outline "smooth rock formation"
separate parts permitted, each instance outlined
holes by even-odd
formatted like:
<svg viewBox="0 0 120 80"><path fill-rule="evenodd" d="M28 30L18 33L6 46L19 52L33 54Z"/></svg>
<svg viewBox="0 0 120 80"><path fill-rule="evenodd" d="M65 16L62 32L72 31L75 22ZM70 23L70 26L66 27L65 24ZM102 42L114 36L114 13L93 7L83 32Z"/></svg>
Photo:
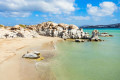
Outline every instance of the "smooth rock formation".
<svg viewBox="0 0 120 80"><path fill-rule="evenodd" d="M92 33L92 35L90 39L90 41L103 41L99 38L98 34L99 36L99 31L98 30L94 30Z"/></svg>
<svg viewBox="0 0 120 80"><path fill-rule="evenodd" d="M24 58L31 59L35 59L39 60L39 61L44 59L45 58L41 56L43 55L39 54L41 53L37 51L26 51L28 52L21 57Z"/></svg>
<svg viewBox="0 0 120 80"><path fill-rule="evenodd" d="M23 58L36 59L40 58L40 56L34 53L29 53L25 54L21 57Z"/></svg>

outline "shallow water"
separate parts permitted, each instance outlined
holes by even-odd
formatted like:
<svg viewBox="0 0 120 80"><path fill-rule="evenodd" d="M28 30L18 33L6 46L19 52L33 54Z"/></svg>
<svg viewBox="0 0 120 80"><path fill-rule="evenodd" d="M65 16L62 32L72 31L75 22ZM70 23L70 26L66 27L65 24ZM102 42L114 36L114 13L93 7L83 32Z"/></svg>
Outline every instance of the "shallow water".
<svg viewBox="0 0 120 80"><path fill-rule="evenodd" d="M102 37L102 39L106 40L103 42L90 42L78 43L66 41L65 42L61 42L57 44L57 48L58 52L57 57L56 57L52 60L55 62L52 66L52 69L55 75L57 80L120 80L120 45L120 29L97 29L101 32L107 32L115 36L113 37ZM91 33L93 29L85 29L86 32L90 32Z"/></svg>

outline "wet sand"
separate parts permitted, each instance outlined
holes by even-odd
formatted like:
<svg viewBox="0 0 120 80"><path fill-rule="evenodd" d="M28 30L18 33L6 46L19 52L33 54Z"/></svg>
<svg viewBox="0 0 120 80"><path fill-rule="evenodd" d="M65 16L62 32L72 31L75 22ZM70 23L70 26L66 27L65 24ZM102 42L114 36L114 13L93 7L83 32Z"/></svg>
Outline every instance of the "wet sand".
<svg viewBox="0 0 120 80"><path fill-rule="evenodd" d="M50 59L51 58L55 55L55 43L60 40L60 41L63 39L58 38L46 37L42 36L38 38L23 38L11 39L1 39L0 42L0 52L1 50L0 57L0 80L55 80L55 77L53 73L51 72L50 67L51 64ZM22 55L26 53L28 51L40 51L42 55L45 59L41 61L25 59L22 58Z"/></svg>

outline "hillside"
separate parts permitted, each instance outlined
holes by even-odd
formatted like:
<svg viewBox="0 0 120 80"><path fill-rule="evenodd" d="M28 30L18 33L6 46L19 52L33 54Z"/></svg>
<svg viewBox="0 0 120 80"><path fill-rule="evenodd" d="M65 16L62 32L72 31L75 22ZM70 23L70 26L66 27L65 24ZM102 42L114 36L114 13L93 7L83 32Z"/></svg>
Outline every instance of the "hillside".
<svg viewBox="0 0 120 80"><path fill-rule="evenodd" d="M118 23L116 24L104 25L91 25L81 26L81 28L120 28L120 23Z"/></svg>

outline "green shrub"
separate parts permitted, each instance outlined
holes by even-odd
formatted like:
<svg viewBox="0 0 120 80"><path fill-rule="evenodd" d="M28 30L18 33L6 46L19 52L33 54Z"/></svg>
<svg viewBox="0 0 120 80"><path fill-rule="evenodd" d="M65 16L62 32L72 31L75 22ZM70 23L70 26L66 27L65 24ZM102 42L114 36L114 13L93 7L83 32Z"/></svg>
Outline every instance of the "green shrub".
<svg viewBox="0 0 120 80"><path fill-rule="evenodd" d="M49 21L47 22L51 22L53 21Z"/></svg>
<svg viewBox="0 0 120 80"><path fill-rule="evenodd" d="M0 27L4 27L4 25L0 24Z"/></svg>
<svg viewBox="0 0 120 80"><path fill-rule="evenodd" d="M20 24L19 25L20 27L25 28L26 28L26 25Z"/></svg>

